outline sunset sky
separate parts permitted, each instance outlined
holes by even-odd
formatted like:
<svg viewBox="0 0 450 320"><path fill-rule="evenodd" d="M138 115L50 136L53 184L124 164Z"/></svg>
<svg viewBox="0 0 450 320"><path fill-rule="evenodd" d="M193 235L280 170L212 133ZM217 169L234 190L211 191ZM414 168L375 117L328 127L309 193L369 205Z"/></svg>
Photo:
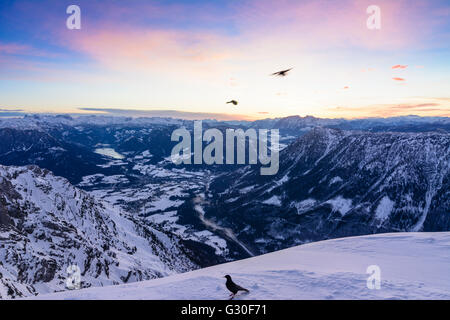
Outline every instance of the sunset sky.
<svg viewBox="0 0 450 320"><path fill-rule="evenodd" d="M450 2L446 0L332 1L314 0L216 0L202 1L86 0L0 1L0 113L7 111L78 113L102 109L123 114L138 112L151 114L166 111L170 114L203 114L220 119L251 119L294 115L338 118L384 117L414 114L424 116L450 116ZM73 3L81 8L81 30L68 30L66 8ZM369 14L365 11L370 4L381 8L381 30L369 30L366 25ZM272 72L294 67L287 77L273 77ZM240 101L238 107L225 103L232 99Z"/></svg>

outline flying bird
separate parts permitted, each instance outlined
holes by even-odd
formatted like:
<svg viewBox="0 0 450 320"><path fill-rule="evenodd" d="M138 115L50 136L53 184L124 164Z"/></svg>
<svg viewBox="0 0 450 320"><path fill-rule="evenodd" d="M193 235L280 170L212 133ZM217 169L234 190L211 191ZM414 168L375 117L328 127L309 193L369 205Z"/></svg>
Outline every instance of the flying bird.
<svg viewBox="0 0 450 320"><path fill-rule="evenodd" d="M242 287L238 285L233 282L230 275L225 275L227 276L223 276L227 279L226 284L227 289L231 292L230 296L232 300L238 292L241 291L249 292L249 290Z"/></svg>
<svg viewBox="0 0 450 320"><path fill-rule="evenodd" d="M294 68L290 68L290 69L279 71L272 74L270 75L277 76L285 77L289 71L293 69Z"/></svg>
<svg viewBox="0 0 450 320"><path fill-rule="evenodd" d="M228 102L227 103L227 104L231 104L230 103L236 106L237 104L238 106L238 102L236 100L232 100Z"/></svg>

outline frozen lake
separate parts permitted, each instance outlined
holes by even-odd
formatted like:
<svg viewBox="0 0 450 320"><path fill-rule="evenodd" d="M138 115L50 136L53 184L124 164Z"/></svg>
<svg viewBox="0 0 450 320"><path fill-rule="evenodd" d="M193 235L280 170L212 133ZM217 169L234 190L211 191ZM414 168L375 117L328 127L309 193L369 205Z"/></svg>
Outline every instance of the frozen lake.
<svg viewBox="0 0 450 320"><path fill-rule="evenodd" d="M111 158L118 159L124 159L125 157L117 152L112 148L96 148L94 152L98 154L106 156Z"/></svg>

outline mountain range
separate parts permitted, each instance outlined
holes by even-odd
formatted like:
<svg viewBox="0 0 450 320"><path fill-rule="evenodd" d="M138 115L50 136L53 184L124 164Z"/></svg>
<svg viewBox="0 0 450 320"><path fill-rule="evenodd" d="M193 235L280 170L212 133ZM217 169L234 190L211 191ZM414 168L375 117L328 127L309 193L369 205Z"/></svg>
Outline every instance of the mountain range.
<svg viewBox="0 0 450 320"><path fill-rule="evenodd" d="M18 118L0 118L0 294L2 298L12 298L66 290L67 267L74 265L81 267L82 287L110 285L152 279L249 257L320 240L385 232L450 231L450 119L410 117L350 120L292 116L287 118L228 122L204 121L203 128L266 129L279 129L281 146L279 172L273 176L261 176L258 165L209 166L205 165L174 165L170 160L170 153L175 143L170 140L172 131L181 126L193 131L193 122L175 119L53 115L34 115Z"/></svg>
<svg viewBox="0 0 450 320"><path fill-rule="evenodd" d="M445 133L374 133L315 128L301 137L280 153L280 170L275 177L261 176L257 167L244 167L234 172L221 174L214 178L210 185L206 215L224 227L239 231L237 237L242 241L249 244L257 254L268 252L307 242L347 236L399 231L446 231L450 229L450 142L450 135Z"/></svg>

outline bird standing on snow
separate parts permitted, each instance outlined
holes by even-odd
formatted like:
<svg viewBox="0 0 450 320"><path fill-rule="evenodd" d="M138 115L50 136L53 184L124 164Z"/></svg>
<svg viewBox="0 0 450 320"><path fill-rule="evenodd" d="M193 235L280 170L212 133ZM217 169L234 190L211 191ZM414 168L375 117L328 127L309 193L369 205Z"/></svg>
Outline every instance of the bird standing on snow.
<svg viewBox="0 0 450 320"><path fill-rule="evenodd" d="M230 103L234 105L238 105L238 102L235 100L230 100L232 101L227 102L228 105Z"/></svg>
<svg viewBox="0 0 450 320"><path fill-rule="evenodd" d="M230 275L226 275L225 278L227 279L226 284L227 289L233 293L231 294L230 295L231 299L233 299L238 292L238 291L242 291L249 292L249 290L242 287L238 285L233 282Z"/></svg>
<svg viewBox="0 0 450 320"><path fill-rule="evenodd" d="M290 69L279 71L272 74L272 75L276 76L280 76L282 77L286 76L289 71L293 69L294 68L290 68Z"/></svg>

